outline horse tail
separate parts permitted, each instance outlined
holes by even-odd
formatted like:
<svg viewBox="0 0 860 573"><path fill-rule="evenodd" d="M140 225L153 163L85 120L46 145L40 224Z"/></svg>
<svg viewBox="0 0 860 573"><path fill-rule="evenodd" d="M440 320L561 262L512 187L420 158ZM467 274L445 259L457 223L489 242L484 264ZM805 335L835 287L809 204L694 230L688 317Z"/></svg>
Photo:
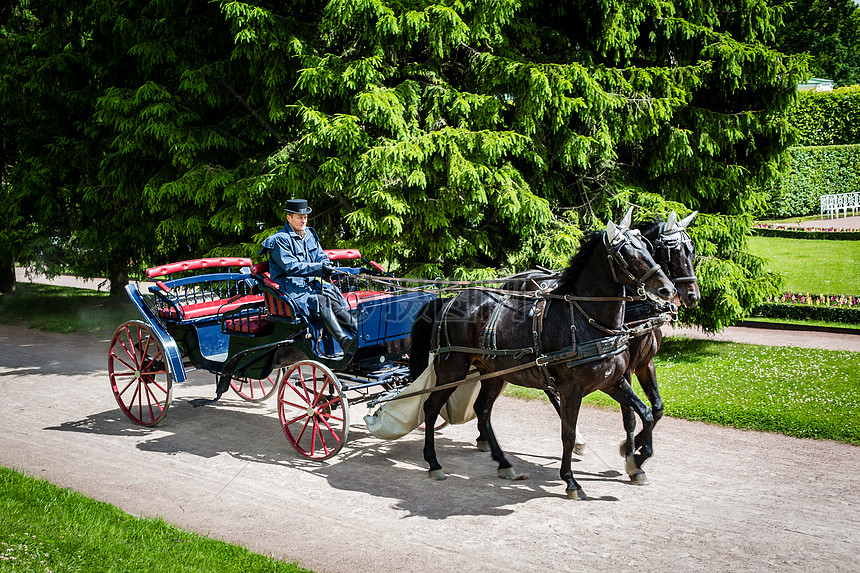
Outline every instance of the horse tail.
<svg viewBox="0 0 860 573"><path fill-rule="evenodd" d="M410 347L409 351L410 373L413 380L422 374L429 364L429 356L431 349L432 338L436 319L447 299L437 298L429 301L421 308L412 326Z"/></svg>

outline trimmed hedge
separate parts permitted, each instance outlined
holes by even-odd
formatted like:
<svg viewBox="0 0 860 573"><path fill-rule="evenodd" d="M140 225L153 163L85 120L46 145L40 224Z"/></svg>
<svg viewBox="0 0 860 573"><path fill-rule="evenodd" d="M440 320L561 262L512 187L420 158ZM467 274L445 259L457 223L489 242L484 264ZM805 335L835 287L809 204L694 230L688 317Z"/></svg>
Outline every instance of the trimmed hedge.
<svg viewBox="0 0 860 573"><path fill-rule="evenodd" d="M774 318L796 320L817 320L831 322L836 322L855 325L860 325L860 308L831 307L807 305L799 305L779 303L765 303L755 308L751 313L751 317Z"/></svg>
<svg viewBox="0 0 860 573"><path fill-rule="evenodd" d="M788 152L786 169L773 185L765 192L771 195L764 215L768 218L781 218L816 214L820 213L820 196L860 191L860 145L835 145L822 147L792 147Z"/></svg>
<svg viewBox="0 0 860 573"><path fill-rule="evenodd" d="M772 228L752 227L751 234L755 236L819 240L838 240L855 241L860 240L860 231L832 231L791 229L778 229Z"/></svg>
<svg viewBox="0 0 860 573"><path fill-rule="evenodd" d="M820 195L860 191L860 86L851 86L824 92L809 91L799 92L797 102L784 113L787 121L797 132L799 146L790 149L787 154L786 163L778 180L768 188L763 190L769 199L762 215L768 218L780 218L816 214L820 212Z"/></svg>
<svg viewBox="0 0 860 573"><path fill-rule="evenodd" d="M804 146L828 146L860 143L860 86L851 86L824 92L807 91L799 93L796 105L790 108L786 114L787 121L798 130L799 140L798 144Z"/></svg>

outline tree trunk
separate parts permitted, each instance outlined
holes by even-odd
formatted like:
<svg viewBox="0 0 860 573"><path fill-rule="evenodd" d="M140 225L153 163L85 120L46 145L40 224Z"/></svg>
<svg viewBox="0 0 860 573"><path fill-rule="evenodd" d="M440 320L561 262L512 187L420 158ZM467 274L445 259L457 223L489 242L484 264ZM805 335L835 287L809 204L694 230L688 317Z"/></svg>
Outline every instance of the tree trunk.
<svg viewBox="0 0 860 573"><path fill-rule="evenodd" d="M125 287L128 283L128 273L127 269L124 265L123 267L113 267L109 268L108 277L110 284L110 297L115 298L125 296Z"/></svg>
<svg viewBox="0 0 860 573"><path fill-rule="evenodd" d="M11 293L15 291L16 287L16 280L14 260L12 258L0 257L0 293Z"/></svg>

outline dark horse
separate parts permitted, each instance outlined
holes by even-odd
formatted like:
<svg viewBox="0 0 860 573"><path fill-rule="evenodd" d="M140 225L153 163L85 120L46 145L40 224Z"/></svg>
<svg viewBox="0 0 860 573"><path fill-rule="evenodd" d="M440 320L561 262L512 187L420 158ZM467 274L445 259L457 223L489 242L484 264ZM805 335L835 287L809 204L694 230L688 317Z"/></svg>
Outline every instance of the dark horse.
<svg viewBox="0 0 860 573"><path fill-rule="evenodd" d="M585 495L573 476L571 462L577 418L583 397L595 391L604 391L621 404L633 408L643 422L638 464L651 455L652 412L623 377L629 364L628 335L623 329L624 285L663 302L671 301L675 293L673 285L654 261L639 233L609 222L606 229L586 240L550 293L513 295L478 289L467 290L448 300L433 319L419 318L412 328L412 357L418 362L432 349L436 355L434 362L439 390L432 392L424 404L425 422L424 456L433 479L444 479L445 475L435 453L434 431L439 411L456 388L442 386L465 379L470 367L474 366L481 374L481 389L474 405L480 434L485 437L501 477L512 477L515 473L498 444L490 424L491 409L505 382L552 392L558 396L563 450L560 472L569 498L584 499Z"/></svg>
<svg viewBox="0 0 860 573"><path fill-rule="evenodd" d="M695 307L701 297L694 269L695 248L685 228L695 219L696 212L679 221L673 210L667 220L634 226L651 247L652 256L675 286L678 296L676 301L688 308ZM629 345L630 361L626 378L631 384L634 372L650 403L655 424L663 416L664 408L657 384L656 371L653 359L660 347L663 336L658 319L666 314L666 307L649 300L626 303L625 311L625 324L634 330L650 320L655 320L653 327L630 339ZM620 454L627 459L627 472L633 483L643 485L648 483L644 470L635 463L635 451L642 446L634 435L636 424L635 413L631 407L621 406L622 414L627 439L621 444ZM530 291L554 288L559 275L550 270L531 270L512 276L500 289ZM582 453L584 445L577 429L575 452ZM549 393L550 400L558 410L558 398ZM630 225L631 212L629 210L622 224Z"/></svg>

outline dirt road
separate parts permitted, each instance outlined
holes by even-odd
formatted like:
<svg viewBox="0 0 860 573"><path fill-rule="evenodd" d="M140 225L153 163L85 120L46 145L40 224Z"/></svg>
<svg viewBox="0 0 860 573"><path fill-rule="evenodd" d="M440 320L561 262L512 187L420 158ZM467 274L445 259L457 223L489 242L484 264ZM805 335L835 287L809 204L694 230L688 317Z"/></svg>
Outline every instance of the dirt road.
<svg viewBox="0 0 860 573"><path fill-rule="evenodd" d="M318 572L395 571L629 571L860 571L860 447L734 430L671 419L661 421L655 432L656 456L645 465L652 485L639 488L628 483L616 448L622 433L619 414L584 408L581 424L590 448L573 467L590 500L582 502L567 501L558 473L560 447L558 419L549 406L501 398L494 416L496 431L517 469L530 475L527 481L499 481L489 455L474 449L475 422L442 430L436 446L449 480L437 483L427 478L417 432L390 443L370 437L362 427L363 406L353 407L350 441L335 461L319 464L300 460L282 435L272 403L254 405L229 397L216 406L192 407L192 398L213 397L212 375L196 372L187 383L175 386L174 402L164 422L154 430L135 427L121 415L111 395L106 370L107 341L79 335L58 335L0 325L0 463L116 505L135 515L162 516L175 525L301 564Z"/></svg>

